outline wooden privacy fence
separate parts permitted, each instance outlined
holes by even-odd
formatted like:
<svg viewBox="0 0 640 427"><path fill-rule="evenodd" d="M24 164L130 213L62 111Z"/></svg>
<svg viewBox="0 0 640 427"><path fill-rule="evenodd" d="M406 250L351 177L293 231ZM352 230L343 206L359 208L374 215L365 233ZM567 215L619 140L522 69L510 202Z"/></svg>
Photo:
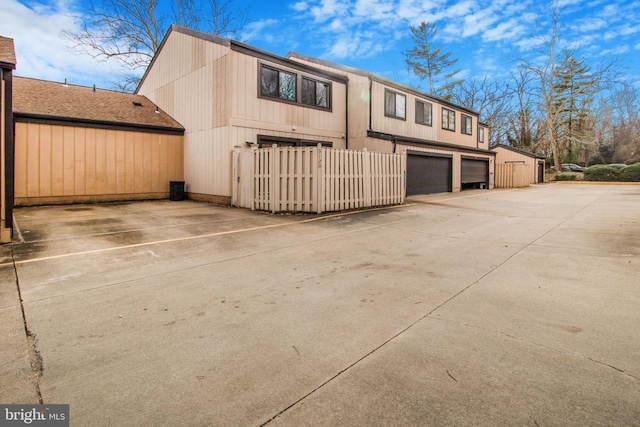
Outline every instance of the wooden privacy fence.
<svg viewBox="0 0 640 427"><path fill-rule="evenodd" d="M232 203L237 206L274 212L315 212L338 211L359 208L400 204L405 200L406 154L372 153L365 150L357 151L326 148L319 145L310 147L272 147L234 152L234 173L236 177Z"/></svg>
<svg viewBox="0 0 640 427"><path fill-rule="evenodd" d="M501 164L496 164L495 183L495 188L518 188L530 186L530 176L529 165L522 163L505 163Z"/></svg>

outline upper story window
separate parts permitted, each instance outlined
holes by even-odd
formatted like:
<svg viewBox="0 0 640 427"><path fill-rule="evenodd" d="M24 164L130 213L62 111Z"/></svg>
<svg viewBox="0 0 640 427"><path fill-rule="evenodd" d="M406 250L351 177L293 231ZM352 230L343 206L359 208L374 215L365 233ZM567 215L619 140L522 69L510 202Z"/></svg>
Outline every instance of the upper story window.
<svg viewBox="0 0 640 427"><path fill-rule="evenodd" d="M482 143L486 142L485 141L485 134L484 129L483 127L479 127L478 130L478 141Z"/></svg>
<svg viewBox="0 0 640 427"><path fill-rule="evenodd" d="M415 119L416 123L431 126L432 124L432 104L424 101L416 100L415 111Z"/></svg>
<svg viewBox="0 0 640 427"><path fill-rule="evenodd" d="M464 115L461 115L461 133L471 135L472 133L472 117Z"/></svg>
<svg viewBox="0 0 640 427"><path fill-rule="evenodd" d="M302 79L302 102L303 104L317 107L328 108L329 104L328 98L329 94L329 83L317 81L304 77Z"/></svg>
<svg viewBox="0 0 640 427"><path fill-rule="evenodd" d="M442 128L448 130L455 131L455 111L444 108L442 108Z"/></svg>
<svg viewBox="0 0 640 427"><path fill-rule="evenodd" d="M331 83L317 80L288 71L283 70L264 64L260 64L259 86L259 95L261 96L323 109L331 109Z"/></svg>
<svg viewBox="0 0 640 427"><path fill-rule="evenodd" d="M389 90L385 89L385 116L406 120L406 96Z"/></svg>
<svg viewBox="0 0 640 427"><path fill-rule="evenodd" d="M296 74L276 69L262 65L260 72L260 91L262 96L279 98L280 99L291 101L296 101Z"/></svg>

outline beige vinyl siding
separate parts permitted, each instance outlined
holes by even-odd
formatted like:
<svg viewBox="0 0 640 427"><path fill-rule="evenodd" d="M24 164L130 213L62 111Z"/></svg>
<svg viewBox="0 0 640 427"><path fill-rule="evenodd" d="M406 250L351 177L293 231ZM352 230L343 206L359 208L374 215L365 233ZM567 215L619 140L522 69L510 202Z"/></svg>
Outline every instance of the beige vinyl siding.
<svg viewBox="0 0 640 427"><path fill-rule="evenodd" d="M277 69L323 81L328 80L281 65L275 64L233 51L234 75L234 95L232 103L232 111L233 125L261 129L268 128L275 131L288 132L293 132L295 138L297 134L316 135L315 140L319 137L341 137L345 135L346 123L346 84L331 81L331 110L316 108L265 98L260 98L258 84L259 80L260 64L265 64Z"/></svg>
<svg viewBox="0 0 640 427"><path fill-rule="evenodd" d="M164 45L162 52L156 59L138 92L151 100L185 127L189 133L226 125L229 115L229 75L230 71L227 56L230 51L228 47L176 32L173 32Z"/></svg>
<svg viewBox="0 0 640 427"><path fill-rule="evenodd" d="M212 194L230 196L230 145L228 125L230 113L231 70L232 64L229 60L230 51L229 47L178 32L172 32L155 61L138 92L146 96L173 117L185 127L184 147L185 191L200 194Z"/></svg>
<svg viewBox="0 0 640 427"><path fill-rule="evenodd" d="M482 149L489 150L490 144L490 137L489 130L488 126L477 126L477 124L474 126L477 132L478 127L480 127L484 129L484 142L482 142L482 143L478 141L478 148Z"/></svg>
<svg viewBox="0 0 640 427"><path fill-rule="evenodd" d="M440 123L435 119L439 118L438 108L437 104L424 98L420 98L410 93L407 93L390 86L374 81L372 89L372 127L374 131L379 132L424 140L433 141L437 140L437 125ZM405 96L406 101L405 106L405 120L385 116L385 90L390 90L398 94ZM415 123L415 106L416 98L426 102L430 102L433 106L433 111L432 126Z"/></svg>
<svg viewBox="0 0 640 427"><path fill-rule="evenodd" d="M207 40L173 30L155 60L138 92L156 103L185 127L185 179L187 192L198 199L229 203L232 193L232 153L235 146L249 151L246 142L257 142L257 135L269 135L300 139L331 141L336 148L345 148L346 110L346 84L332 82L332 110L328 111L259 97L258 89L260 61L279 69L291 71L288 67L236 51L222 42ZM303 74L322 81L327 80L292 69L298 75Z"/></svg>
<svg viewBox="0 0 640 427"><path fill-rule="evenodd" d="M169 181L183 181L183 145L182 136L138 132L18 122L16 126L15 155L15 199L17 205L139 199L168 197Z"/></svg>

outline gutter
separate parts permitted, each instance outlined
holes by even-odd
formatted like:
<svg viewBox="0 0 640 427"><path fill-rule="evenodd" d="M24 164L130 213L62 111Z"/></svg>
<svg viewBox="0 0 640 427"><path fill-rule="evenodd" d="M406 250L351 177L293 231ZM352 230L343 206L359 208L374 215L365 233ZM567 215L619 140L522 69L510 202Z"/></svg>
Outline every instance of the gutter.
<svg viewBox="0 0 640 427"><path fill-rule="evenodd" d="M173 127L132 123L104 121L88 119L75 118L51 116L25 113L14 112L14 121L17 122L58 125L65 126L82 126L94 128L131 131L151 133L160 133L174 135L184 135L185 129Z"/></svg>

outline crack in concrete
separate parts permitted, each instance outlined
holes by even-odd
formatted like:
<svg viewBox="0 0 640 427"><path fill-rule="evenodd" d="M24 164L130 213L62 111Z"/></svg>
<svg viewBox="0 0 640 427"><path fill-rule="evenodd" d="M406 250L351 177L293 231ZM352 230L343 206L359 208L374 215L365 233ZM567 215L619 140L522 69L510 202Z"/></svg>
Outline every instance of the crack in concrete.
<svg viewBox="0 0 640 427"><path fill-rule="evenodd" d="M43 404L43 400L40 387L40 378L42 377L43 369L43 360L41 355L37 348L37 339L35 334L29 329L22 296L17 268L13 248L11 248L11 255L13 263L13 267L15 278L16 287L19 299L24 329L28 351L31 370L31 377L39 404Z"/></svg>
<svg viewBox="0 0 640 427"><path fill-rule="evenodd" d="M625 375L639 382L640 378L635 376L624 370L612 365L592 358L592 357L577 353L566 352L560 349L554 348L547 345L516 336L502 331L477 326L466 323L456 321L452 319L448 319L439 317L441 318L431 318L434 320L452 323L456 325L482 331L498 334L513 340L525 343L551 351L561 355L575 357L587 360L605 366Z"/></svg>

